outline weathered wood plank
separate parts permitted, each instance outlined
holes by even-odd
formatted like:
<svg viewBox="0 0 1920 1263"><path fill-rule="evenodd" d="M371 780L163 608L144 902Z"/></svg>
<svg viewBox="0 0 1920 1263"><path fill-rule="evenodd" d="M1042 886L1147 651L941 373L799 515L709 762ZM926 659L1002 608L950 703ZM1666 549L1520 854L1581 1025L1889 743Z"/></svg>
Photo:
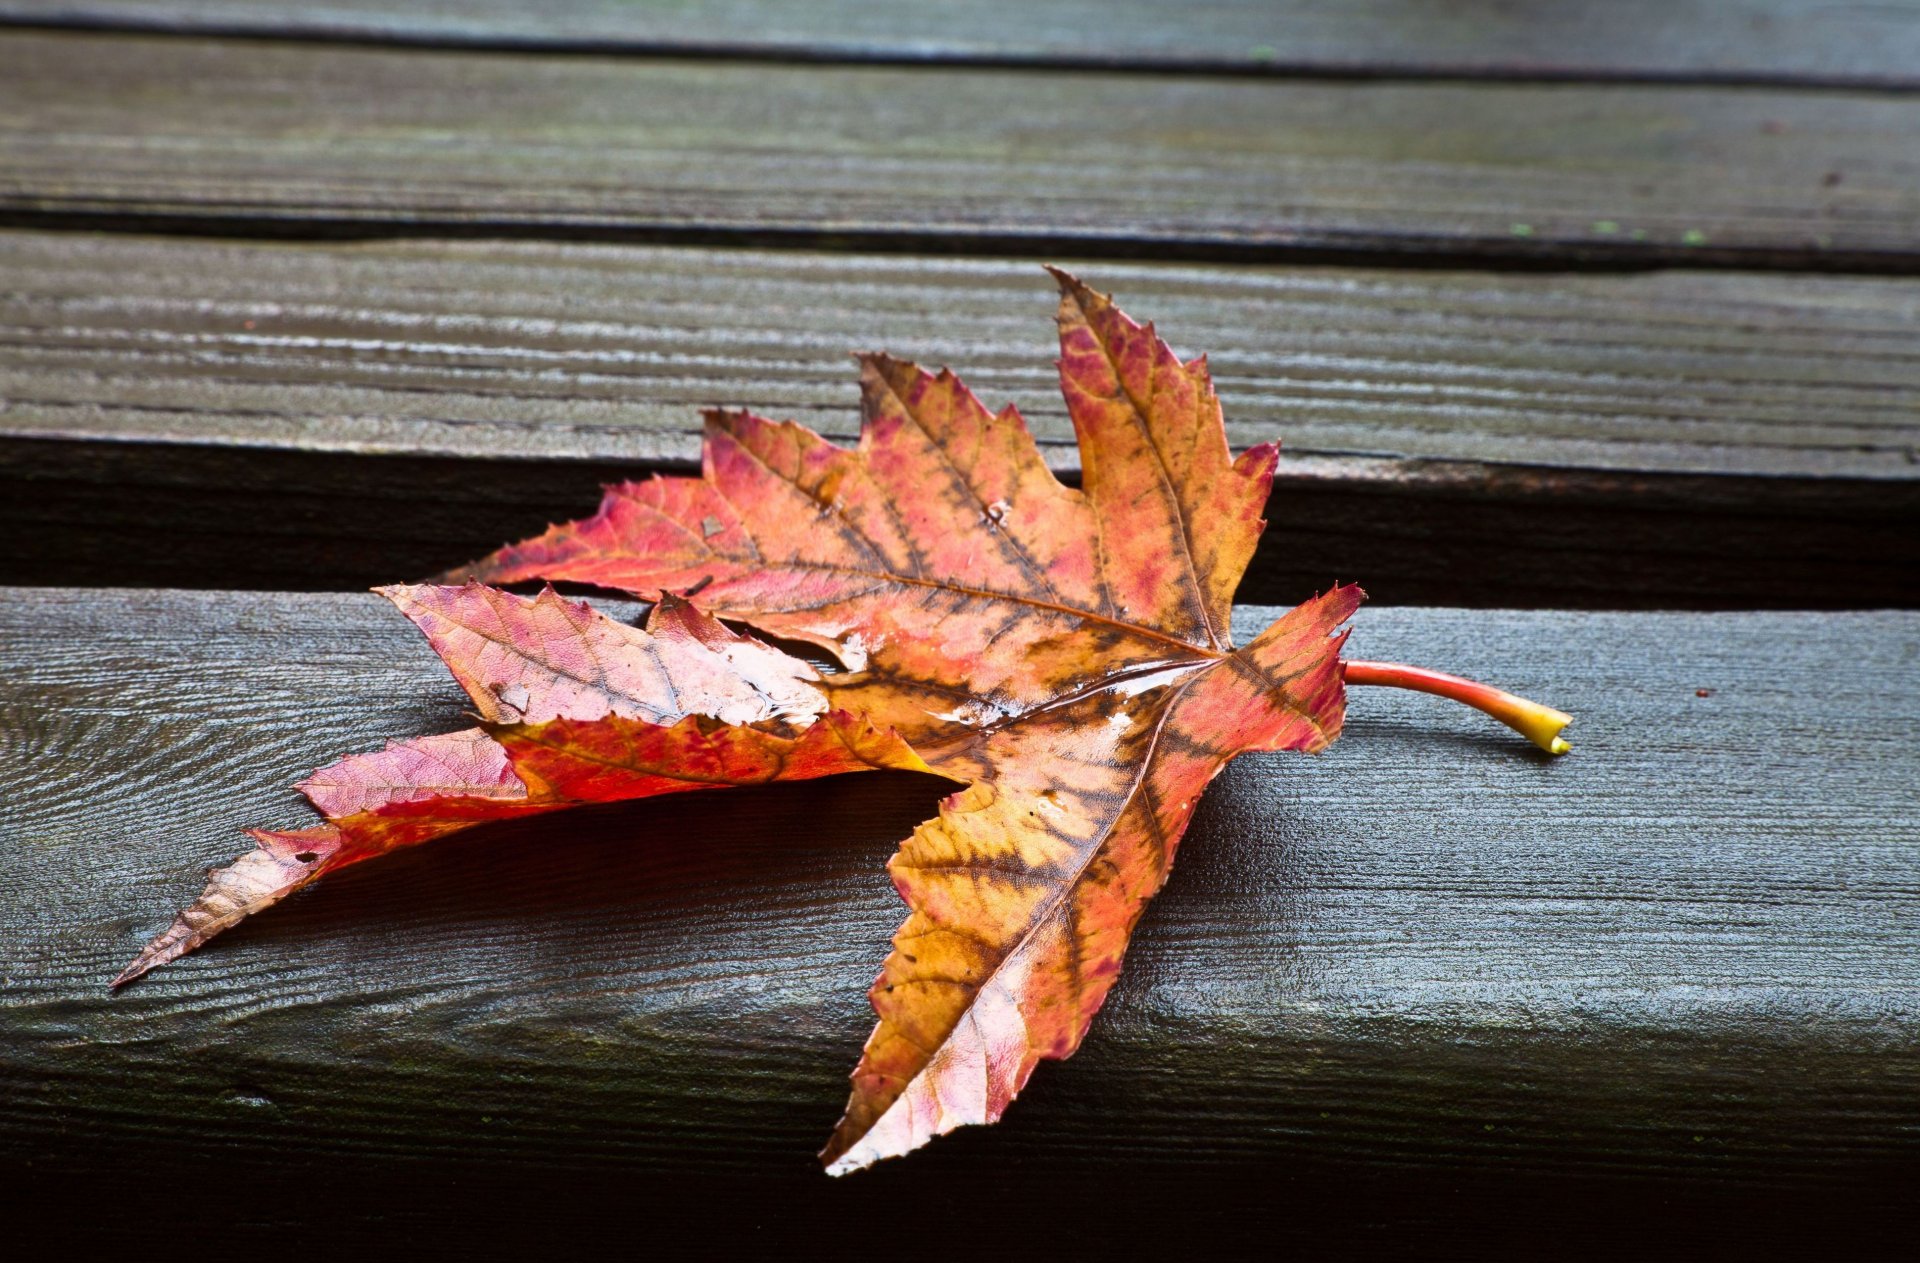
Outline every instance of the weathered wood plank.
<svg viewBox="0 0 1920 1263"><path fill-rule="evenodd" d="M461 723L461 700L413 634L371 597L12 590L0 604L11 700L0 716L0 1157L42 1180L77 1170L121 1197L182 1160L246 1173L243 1186L308 1191L412 1162L488 1164L524 1198L549 1187L683 1180L713 1198L749 1190L764 1219L819 1225L937 1188L956 1207L991 1193L1002 1226L1044 1229L1063 1195L1131 1169L1142 1197L1235 1189L1324 1178L1387 1200L1343 1227L1360 1233L1420 1190L1495 1180L1502 1208L1542 1180L1645 1178L1678 1207L1686 1190L1816 1190L1820 1200L1913 1168L1920 1131L1920 763L1920 615L1647 615L1370 610L1357 619L1356 652L1443 664L1549 697L1579 713L1572 757L1542 762L1474 716L1416 696L1358 693L1347 737L1327 756L1243 758L1216 783L1085 1050L1042 1071L1007 1123L834 1188L806 1170L869 1020L863 994L900 910L879 865L943 787L927 778L855 778L577 816L420 850L341 877L113 998L102 984L251 824L302 821L288 782L338 752ZM273 1197L240 1220L256 1227L315 1204ZM443 1177L413 1213L428 1219L464 1186Z"/></svg>
<svg viewBox="0 0 1920 1263"><path fill-rule="evenodd" d="M1043 75L959 68L914 69L449 53L13 31L0 40L9 72L0 81L0 215L14 223L93 220L238 232L449 230L925 244L1260 258L1302 253L1837 267L1920 268L1920 99L1863 93L1437 83L1355 84L1177 76Z"/></svg>
<svg viewBox="0 0 1920 1263"><path fill-rule="evenodd" d="M569 0L532 7L509 0L440 0L402 5L356 0L290 6L266 0L0 0L0 21L102 28L437 45L915 61L987 59L1018 64L1230 69L1241 73L1526 76L1542 78L1690 78L1720 81L1845 83L1910 86L1920 82L1920 6L1909 0L1843 6L1820 0L1735 0L1673 4L1670 0L1548 0L1519 6L1489 2L1437 5L1421 0L1204 0L1176 5L1154 0L983 0L931 10L890 0L811 0L806 5L755 0Z"/></svg>
<svg viewBox="0 0 1920 1263"><path fill-rule="evenodd" d="M0 428L17 436L251 444L289 449L656 462L697 461L700 407L745 406L799 419L840 440L857 433L851 351L875 347L959 370L987 400L1018 403L1058 469L1076 467L1071 435L1052 367L1054 284L1033 261L767 251L450 241L299 245L14 232L0 234ZM1290 458L1488 463L1589 471L1920 480L1920 287L1908 280L1677 272L1597 276L1105 263L1074 265L1193 354L1208 353L1237 448L1283 434Z"/></svg>
<svg viewBox="0 0 1920 1263"><path fill-rule="evenodd" d="M748 405L849 441L858 430L849 350L871 346L958 367L987 400L1018 402L1059 470L1077 465L1052 371L1051 284L1031 262L527 243L419 242L298 245L0 232L0 467L23 492L0 501L0 532L35 543L0 562L0 577L18 582L348 588L434 571L592 506L598 480L696 460L699 408ZM1909 281L1681 272L1616 276L1556 276L1103 263L1081 269L1192 352L1209 351L1236 445L1285 438L1274 534L1248 589L1257 599L1291 600L1336 578L1359 578L1384 601L1636 606L1913 604L1920 557L1920 298Z"/></svg>

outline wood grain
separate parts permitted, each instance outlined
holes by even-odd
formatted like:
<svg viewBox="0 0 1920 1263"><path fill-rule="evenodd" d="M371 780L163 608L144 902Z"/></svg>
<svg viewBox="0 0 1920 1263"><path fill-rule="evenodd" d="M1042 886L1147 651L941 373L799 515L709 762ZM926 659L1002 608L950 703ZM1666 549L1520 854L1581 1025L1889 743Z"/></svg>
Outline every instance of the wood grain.
<svg viewBox="0 0 1920 1263"><path fill-rule="evenodd" d="M12 31L0 43L0 215L11 222L143 225L212 232L433 231L854 243L1263 259L1297 254L1900 269L1920 267L1920 98L1866 93L1468 83L1340 83L1182 76L1028 75L1001 70L824 66L457 53Z"/></svg>
<svg viewBox="0 0 1920 1263"><path fill-rule="evenodd" d="M1053 282L1031 260L456 241L300 245L0 232L0 430L19 436L237 444L299 450L684 463L697 461L700 408L739 405L798 419L839 440L858 433L852 351L878 349L957 369L986 400L1019 405L1058 469L1078 464L1054 369ZM1604 277L1091 262L1073 265L1190 354L1208 353L1236 448L1283 435L1288 458L1489 463L1593 471L1920 480L1920 290L1907 280L1672 272Z"/></svg>
<svg viewBox="0 0 1920 1263"><path fill-rule="evenodd" d="M1472 714L1412 695L1357 693L1346 738L1326 756L1243 758L1216 782L1085 1050L1041 1074L1007 1123L837 1186L807 1172L869 1018L862 995L900 910L879 865L943 788L925 777L865 777L566 817L401 855L330 882L116 997L103 982L238 843L240 825L302 822L289 782L339 752L462 723L459 697L422 644L372 597L12 590L0 608L12 698L1 719L0 1156L47 1187L84 1178L166 1207L134 1167L239 1172L255 1187L285 1189L236 1230L303 1214L294 1192L443 1174L402 1221L422 1224L488 1189L625 1189L641 1203L679 1190L720 1215L680 1231L823 1230L866 1206L883 1217L931 1186L958 1205L993 1195L1000 1229L1107 1234L1058 1222L1058 1195L1091 1192L1124 1164L1147 1206L1191 1194L1216 1211L1257 1188L1270 1201L1336 1187L1373 1207L1343 1225L1360 1240L1384 1217L1436 1213L1433 1190L1478 1189L1533 1232L1542 1187L1655 1189L1687 1240L1689 1198L1744 1197L1760 1216L1810 1197L1829 1213L1914 1169L1920 1113L1920 825L1912 794L1920 729L1920 616L1899 613L1678 615L1362 610L1354 652L1445 665L1547 698L1577 713L1574 755L1548 763ZM1203 1215L1184 1231L1259 1236L1265 1218L1208 1225ZM1277 611L1242 610L1243 636ZM381 1227L328 1223L329 1239Z"/></svg>
<svg viewBox="0 0 1920 1263"><path fill-rule="evenodd" d="M677 0L640 4L624 0L569 0L532 7L506 0L441 0L403 5L357 0L290 6L259 0L0 0L0 21L81 27L452 46L913 61L993 61L1018 65L1220 69L1242 73L1629 79L1679 78L1727 82L1913 85L1920 81L1920 8L1909 1L1837 5L1818 0L1740 0L1676 4L1668 0L1551 0L1519 6L1488 0L1440 5L1414 0L1207 0L1170 6L1158 0L983 0L931 10L890 0L813 0L805 5L753 0Z"/></svg>
<svg viewBox="0 0 1920 1263"><path fill-rule="evenodd" d="M0 560L0 577L14 582L346 589L437 571L592 506L599 481L695 461L699 408L742 405L801 420L844 442L858 432L850 350L873 347L959 368L988 401L1019 403L1058 470L1078 464L1052 370L1051 283L1028 261L494 242L244 243L0 232L0 467L22 493L0 501L0 530L35 543ZM1913 604L1920 556L1920 357L1913 342L1920 302L1907 281L1679 272L1621 276L1548 276L1095 262L1076 267L1191 353L1208 350L1236 446L1283 436L1282 480L1248 598L1290 602L1336 579L1358 579L1386 602L1627 606Z"/></svg>

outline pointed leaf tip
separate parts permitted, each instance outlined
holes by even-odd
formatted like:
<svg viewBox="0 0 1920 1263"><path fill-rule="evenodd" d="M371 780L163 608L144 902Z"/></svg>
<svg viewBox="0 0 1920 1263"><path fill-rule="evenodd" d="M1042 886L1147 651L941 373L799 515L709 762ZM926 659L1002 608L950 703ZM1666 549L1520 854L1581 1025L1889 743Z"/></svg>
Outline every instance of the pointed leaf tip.
<svg viewBox="0 0 1920 1263"><path fill-rule="evenodd" d="M198 899L176 916L172 924L149 942L108 987L111 991L189 952L316 879L327 869L341 846L341 834L330 825L290 832L254 830L257 848L229 864L209 871L207 886Z"/></svg>
<svg viewBox="0 0 1920 1263"><path fill-rule="evenodd" d="M1045 271L1051 275L1062 290L1081 289L1086 288L1076 275L1059 266L1049 263L1041 265Z"/></svg>

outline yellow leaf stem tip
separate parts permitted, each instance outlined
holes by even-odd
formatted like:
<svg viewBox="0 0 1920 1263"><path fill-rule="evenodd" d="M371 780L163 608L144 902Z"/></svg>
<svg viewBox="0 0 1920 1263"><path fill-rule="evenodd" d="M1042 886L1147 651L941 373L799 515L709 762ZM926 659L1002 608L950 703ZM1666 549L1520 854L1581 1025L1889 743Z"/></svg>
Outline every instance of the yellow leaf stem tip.
<svg viewBox="0 0 1920 1263"><path fill-rule="evenodd" d="M1350 685L1378 685L1404 688L1440 696L1474 707L1514 729L1539 748L1555 756L1567 753L1573 748L1559 735L1574 717L1564 712L1478 682L1449 674L1393 663L1349 661L1343 663L1344 680Z"/></svg>
<svg viewBox="0 0 1920 1263"><path fill-rule="evenodd" d="M1559 710L1512 695L1502 693L1502 700L1511 703L1510 713L1492 711L1488 712L1528 738L1535 745L1553 755L1561 755L1569 752L1572 746L1559 735L1572 720L1572 716Z"/></svg>

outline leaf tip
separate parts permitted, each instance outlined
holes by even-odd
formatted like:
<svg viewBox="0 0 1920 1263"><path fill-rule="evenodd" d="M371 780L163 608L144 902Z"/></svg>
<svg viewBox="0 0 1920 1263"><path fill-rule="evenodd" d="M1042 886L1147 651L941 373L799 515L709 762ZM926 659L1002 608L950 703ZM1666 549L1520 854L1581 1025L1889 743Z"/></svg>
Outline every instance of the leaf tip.
<svg viewBox="0 0 1920 1263"><path fill-rule="evenodd" d="M165 930L152 938L120 973L108 983L108 991L112 993L156 968L180 957L198 945L193 925L185 914L178 914Z"/></svg>
<svg viewBox="0 0 1920 1263"><path fill-rule="evenodd" d="M1059 287L1063 300L1078 305L1085 311L1110 304L1110 298L1094 290L1073 274L1054 265L1043 265Z"/></svg>
<svg viewBox="0 0 1920 1263"><path fill-rule="evenodd" d="M416 592L423 587L446 586L438 578L417 584L389 584L374 586L368 590L404 611Z"/></svg>
<svg viewBox="0 0 1920 1263"><path fill-rule="evenodd" d="M1235 463L1236 472L1246 477L1264 477L1270 481L1277 469L1281 443L1277 440L1269 440L1251 446L1244 451Z"/></svg>
<svg viewBox="0 0 1920 1263"><path fill-rule="evenodd" d="M143 950L124 970L107 984L107 990L111 993L116 992L125 985L142 976L152 968L156 962L147 960L147 952Z"/></svg>
<svg viewBox="0 0 1920 1263"><path fill-rule="evenodd" d="M871 1165L871 1161L856 1161L851 1154L843 1154L836 1158L829 1158L830 1150L823 1150L819 1156L823 1166L824 1173L828 1176L836 1179L865 1169Z"/></svg>

